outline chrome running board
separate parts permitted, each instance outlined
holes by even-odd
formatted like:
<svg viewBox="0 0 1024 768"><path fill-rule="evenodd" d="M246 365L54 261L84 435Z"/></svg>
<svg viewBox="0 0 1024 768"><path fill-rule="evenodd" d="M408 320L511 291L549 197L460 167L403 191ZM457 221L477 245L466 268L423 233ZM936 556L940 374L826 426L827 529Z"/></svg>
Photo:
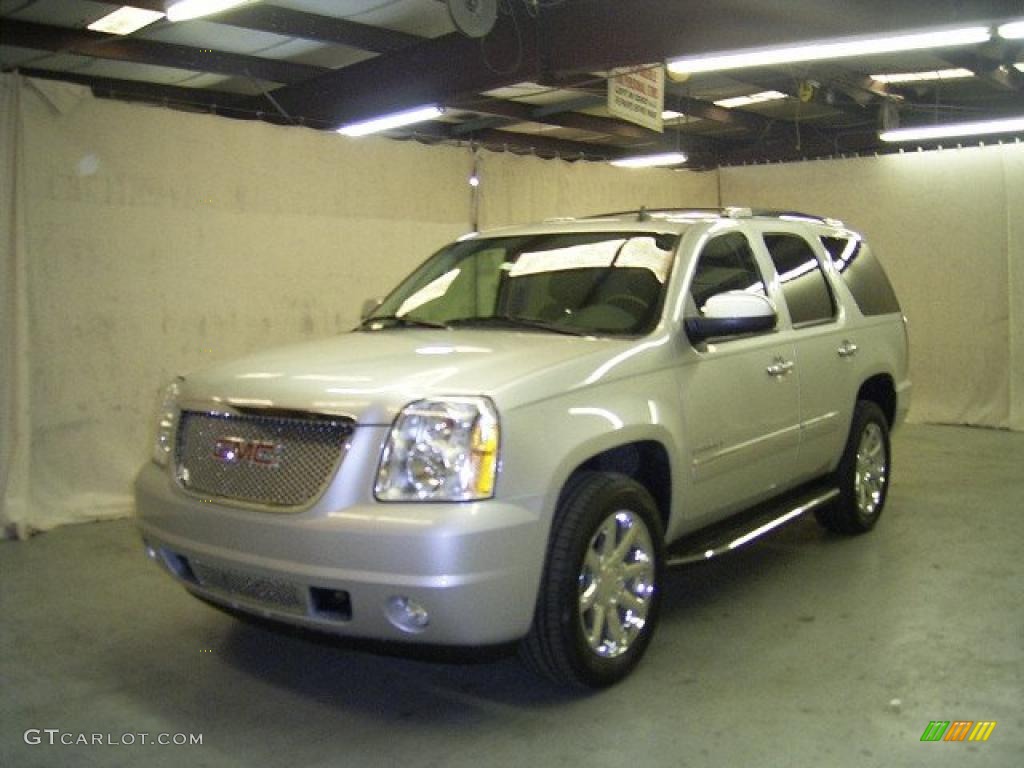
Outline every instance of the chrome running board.
<svg viewBox="0 0 1024 768"><path fill-rule="evenodd" d="M706 561L744 546L839 496L839 490L833 487L825 488L818 487L797 496L788 496L764 509L758 509L752 516L747 515L738 521L727 521L704 532L700 532L684 538L669 547L669 554L664 565L668 567L677 567Z"/></svg>

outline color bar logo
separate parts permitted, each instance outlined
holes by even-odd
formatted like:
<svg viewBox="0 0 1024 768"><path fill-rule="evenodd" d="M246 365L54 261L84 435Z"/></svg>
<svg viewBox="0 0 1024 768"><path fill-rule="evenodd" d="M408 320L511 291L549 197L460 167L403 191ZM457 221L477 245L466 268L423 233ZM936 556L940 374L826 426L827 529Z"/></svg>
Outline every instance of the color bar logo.
<svg viewBox="0 0 1024 768"><path fill-rule="evenodd" d="M988 740L997 724L996 721L930 721L920 740L929 742L940 741L952 742L973 741L979 742Z"/></svg>

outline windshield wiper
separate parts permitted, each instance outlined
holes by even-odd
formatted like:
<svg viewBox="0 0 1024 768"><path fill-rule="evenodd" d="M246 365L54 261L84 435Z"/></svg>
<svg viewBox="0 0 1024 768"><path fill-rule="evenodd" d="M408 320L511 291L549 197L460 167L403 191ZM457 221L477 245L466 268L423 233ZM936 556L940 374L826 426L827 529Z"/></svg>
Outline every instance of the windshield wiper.
<svg viewBox="0 0 1024 768"><path fill-rule="evenodd" d="M370 329L373 324L380 323L381 327L422 328L441 329L446 330L450 327L445 324L415 318L408 315L383 315L368 318L358 325L359 329Z"/></svg>
<svg viewBox="0 0 1024 768"><path fill-rule="evenodd" d="M487 326L500 326L516 328L525 328L574 336L590 335L586 331L570 328L539 320L517 316L496 315L485 317L470 317L456 318L449 321L449 327L474 325Z"/></svg>

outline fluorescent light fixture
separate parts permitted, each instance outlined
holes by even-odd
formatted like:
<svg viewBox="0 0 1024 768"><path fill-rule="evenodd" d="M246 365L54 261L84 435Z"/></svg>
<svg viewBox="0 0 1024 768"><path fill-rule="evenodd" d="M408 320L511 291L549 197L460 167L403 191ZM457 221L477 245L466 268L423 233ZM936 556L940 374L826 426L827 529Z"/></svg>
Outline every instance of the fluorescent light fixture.
<svg viewBox="0 0 1024 768"><path fill-rule="evenodd" d="M167 18L172 22L178 22L219 13L254 0L169 0L166 4Z"/></svg>
<svg viewBox="0 0 1024 768"><path fill-rule="evenodd" d="M435 105L431 105L412 109L359 122L344 125L336 130L343 135L356 137L384 131L437 118L444 113L443 109Z"/></svg>
<svg viewBox="0 0 1024 768"><path fill-rule="evenodd" d="M163 18L164 14L160 12L125 6L99 19L88 25L89 30L119 35L128 35Z"/></svg>
<svg viewBox="0 0 1024 768"><path fill-rule="evenodd" d="M1024 38L1024 21L1017 21L1001 25L997 30L997 34L1004 39L1019 39Z"/></svg>
<svg viewBox="0 0 1024 768"><path fill-rule="evenodd" d="M714 103L718 106L729 109L789 98L786 94L778 91L770 90L744 96L728 98L719 100Z"/></svg>
<svg viewBox="0 0 1024 768"><path fill-rule="evenodd" d="M671 110L664 110L662 113L662 120L674 120L684 118L685 114L677 111Z"/></svg>
<svg viewBox="0 0 1024 768"><path fill-rule="evenodd" d="M1019 62L1014 65L1016 69L1022 72L1024 72L1024 62Z"/></svg>
<svg viewBox="0 0 1024 768"><path fill-rule="evenodd" d="M874 74L869 76L875 81L887 84L895 84L928 81L940 81L973 77L974 73L970 70L958 68L940 70L884 74Z"/></svg>
<svg viewBox="0 0 1024 768"><path fill-rule="evenodd" d="M642 168L647 167L670 166L681 164L686 162L687 158L686 154L679 152L655 154L623 158L611 161L610 164L617 167L628 168Z"/></svg>
<svg viewBox="0 0 1024 768"><path fill-rule="evenodd" d="M1024 132L1024 116L1020 117L982 121L896 129L880 133L879 138L884 142L926 141L944 138L975 136L1001 133Z"/></svg>
<svg viewBox="0 0 1024 768"><path fill-rule="evenodd" d="M883 37L859 38L845 38L779 48L769 48L682 58L669 61L666 67L671 74L681 75L762 66L767 66L877 54L976 44L988 41L991 36L989 28L979 26L945 30L921 32Z"/></svg>

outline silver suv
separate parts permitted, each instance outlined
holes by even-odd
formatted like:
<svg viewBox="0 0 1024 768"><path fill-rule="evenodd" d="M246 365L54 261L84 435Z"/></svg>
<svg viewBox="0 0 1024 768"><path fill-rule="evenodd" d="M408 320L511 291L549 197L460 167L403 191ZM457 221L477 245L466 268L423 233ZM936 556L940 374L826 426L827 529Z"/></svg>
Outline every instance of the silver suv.
<svg viewBox="0 0 1024 768"><path fill-rule="evenodd" d="M637 664L655 632L665 567L715 558L810 510L830 530L850 535L871 530L882 512L891 473L890 430L904 419L910 400L905 320L885 273L862 236L833 220L792 213L729 209L631 212L467 235L427 259L350 334L255 355L172 382L161 403L153 457L135 481L139 524L147 552L194 595L223 608L346 636L468 649L515 644L528 664L559 681L598 688L621 679Z"/></svg>

